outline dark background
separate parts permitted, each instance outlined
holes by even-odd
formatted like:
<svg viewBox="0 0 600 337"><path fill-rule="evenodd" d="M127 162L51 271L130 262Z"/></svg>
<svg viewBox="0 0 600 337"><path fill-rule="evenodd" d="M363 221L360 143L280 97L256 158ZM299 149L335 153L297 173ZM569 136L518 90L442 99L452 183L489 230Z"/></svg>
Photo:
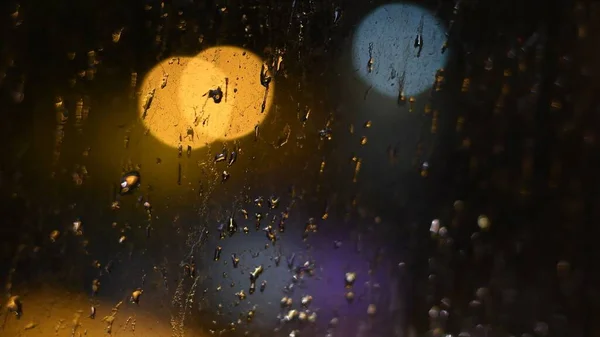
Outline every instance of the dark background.
<svg viewBox="0 0 600 337"><path fill-rule="evenodd" d="M336 79L336 68L355 26L366 13L385 1L297 1L298 11L308 14L292 17L292 33L288 32L292 1L165 1L171 19L181 8L189 29L184 33L175 27L176 20L167 21L169 41L163 54L153 42L158 16L143 10L144 1L31 1L21 4L22 25L1 19L0 59L7 75L0 88L2 153L0 183L2 198L0 277L14 267L12 286L47 282L87 292L96 272L89 267L89 260L120 261L105 294L111 298L136 285L116 281L140 278L142 271L160 265L169 270L170 289L159 296L171 297L181 274L179 263L189 255L188 240L195 241L204 223L212 228L239 207L250 207L244 199L274 194L282 196L281 205L291 203L290 186L305 194L291 220L301 225L310 217L319 217L325 203L330 203L332 218L312 244L313 259L325 259L330 253L329 243L342 237L352 243L360 234L367 243L367 252L353 257L349 249L330 256L332 265L350 265L384 246L386 263L392 267L403 261L406 267L378 276L382 285L398 279L403 309L384 317L374 335L392 332L392 320L401 320L404 330L413 325L421 336L442 325L447 333L469 332L474 336L542 334L539 321L549 325L548 336L592 336L599 333L592 318L598 313L597 240L597 90L597 5L584 1L578 11L573 1L506 1L464 0L450 40L451 46L444 91L431 98L443 114L437 135L430 135L430 116L417 117L424 129L407 143L424 144L427 158L419 157L415 147L407 151L406 166L387 169L387 158L371 158L346 135L329 142L320 141L316 132L331 118L335 134L344 134L349 123L362 124L361 107L344 107L346 98ZM275 149L266 142L253 145L251 137L240 141L250 149L232 171L232 181L222 186L214 170L194 169L196 158L210 159L218 147L196 151L188 162L177 159L176 151L133 132L130 148L123 149L124 126L136 123L136 111L119 92L128 87L130 71L137 71L140 79L162 57L196 54L200 49L221 44L237 44L266 57L265 48L286 45L290 54L287 79L278 79L278 92L294 97L294 102L275 95L279 113L270 113L262 132L265 138L274 141L285 122L300 129L295 103L311 105L316 112L305 128L307 139L304 146ZM547 39L538 71L529 70L510 79L512 90L501 113L493 113L505 68L516 67L505 55L510 46L538 31ZM81 92L91 96L93 109L81 136L68 126L58 165L51 164L56 119L52 104L55 96L62 95L67 101ZM110 210L114 187L127 164L142 164L143 185L138 194L148 196L161 219L154 222L153 240L144 237L145 216L131 196L117 214ZM67 51L76 51L84 64L86 51L103 46L96 79L68 88L68 79L83 66L66 60ZM90 255L79 254L79 243L67 237L56 246L47 241L49 231L66 226L79 216L85 223ZM111 222L141 224L127 233L133 243L125 248L117 244ZM366 158L360 182L352 186L348 155L357 151ZM435 11L445 23L452 19L453 1L416 2ZM447 239L432 239L427 229L435 217L448 227L453 246L446 247ZM427 312L445 296L452 301L449 319L431 319ZM216 242L209 241L203 251L195 253L201 273L214 274L208 261ZM86 165L92 177L76 188L70 176L76 165ZM15 105L9 93L24 75L26 79L24 102ZM18 246L40 247L45 254L14 257ZM310 19L304 44L299 44L294 29L305 19ZM245 37L240 16L245 13L256 30L252 38ZM405 140L402 135L387 133L388 140L368 145L380 148ZM483 213L493 220L490 231L479 231L476 218ZM175 174L178 160L186 171L186 181L178 187ZM126 27L121 42L111 45L110 34L119 27ZM260 240L231 243L252 250L263 244ZM486 72L482 65L489 55L495 55L495 70ZM428 178L419 176L419 164L427 160L431 168ZM471 93L460 94L463 77L471 77ZM332 168L321 177L316 173L323 157ZM532 84L540 84L535 102L526 103ZM343 8L343 20L334 25L331 18L336 7ZM571 264L569 273L557 273L557 262L563 260ZM2 3L3 19L14 11L15 3ZM463 200L467 208L461 213L453 210L454 200ZM524 174L524 159L532 159L532 174ZM291 239L282 243L287 255L297 243ZM143 258L125 263L125 256L142 252ZM577 39L578 26L587 28L588 38ZM464 131L456 132L456 120L466 117ZM475 306L477 288L489 289ZM563 102L560 111L550 109L552 99ZM270 29L255 28L268 17ZM91 146L91 156L82 160L81 152ZM385 220L376 227L372 220L376 215ZM469 149L460 146L467 137L472 142ZM533 70L535 60L530 56L526 63ZM359 194L358 208L349 204ZM154 163L156 156L164 159L160 167ZM197 43L200 32L205 37L202 45ZM348 315L365 314L338 309ZM493 152L499 143L504 151ZM592 75L582 74L585 66Z"/></svg>

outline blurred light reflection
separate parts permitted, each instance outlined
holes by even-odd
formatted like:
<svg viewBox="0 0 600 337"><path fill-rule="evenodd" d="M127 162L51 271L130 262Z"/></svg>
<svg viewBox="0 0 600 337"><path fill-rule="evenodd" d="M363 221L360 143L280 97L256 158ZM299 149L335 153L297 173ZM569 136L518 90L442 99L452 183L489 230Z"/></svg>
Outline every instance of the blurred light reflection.
<svg viewBox="0 0 600 337"><path fill-rule="evenodd" d="M446 38L445 26L427 10L418 6L410 4L391 4L379 7L366 16L360 24L354 35L352 54L353 67L360 77L381 94L395 98L399 96L402 90L407 97L417 95L425 91L433 84L436 71L445 65L447 55L440 52ZM421 36L423 41L417 41Z"/></svg>
<svg viewBox="0 0 600 337"><path fill-rule="evenodd" d="M176 147L180 145L200 148L217 140L229 140L242 137L254 131L254 127L262 122L266 116L272 103L274 88L273 81L268 86L268 90L262 85L260 76L263 63L259 57L241 48L227 46L210 48L193 57L173 57L158 64L146 76L139 92L138 113L144 125L152 135L168 146ZM221 97L213 97L218 93Z"/></svg>

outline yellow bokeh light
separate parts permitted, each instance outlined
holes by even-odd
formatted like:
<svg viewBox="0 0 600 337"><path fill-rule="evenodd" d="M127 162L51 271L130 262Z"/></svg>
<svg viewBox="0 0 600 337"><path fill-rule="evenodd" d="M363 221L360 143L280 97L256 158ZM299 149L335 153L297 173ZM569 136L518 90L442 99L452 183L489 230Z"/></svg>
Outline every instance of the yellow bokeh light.
<svg viewBox="0 0 600 337"><path fill-rule="evenodd" d="M242 137L252 132L256 126L264 120L272 103L275 86L271 81L268 92L260 82L260 74L263 62L259 57L238 47L224 46L206 49L194 57L178 57L163 61L154 67L147 75L142 83L138 107L139 115L145 127L158 139L169 146L188 145L198 148L219 140L230 140ZM219 104L209 97L208 92L220 87L224 94ZM149 109L145 111L146 96L154 89L154 95ZM188 135L191 128L195 136ZM263 101L266 105L263 112Z"/></svg>

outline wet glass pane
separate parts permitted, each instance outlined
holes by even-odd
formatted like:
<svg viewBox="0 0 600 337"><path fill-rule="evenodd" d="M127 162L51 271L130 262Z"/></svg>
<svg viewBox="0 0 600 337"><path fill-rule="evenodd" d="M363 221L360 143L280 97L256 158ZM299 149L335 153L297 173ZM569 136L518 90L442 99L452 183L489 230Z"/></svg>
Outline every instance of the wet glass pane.
<svg viewBox="0 0 600 337"><path fill-rule="evenodd" d="M594 336L600 333L597 247L598 165L598 28L600 5L594 1L480 0L367 1L317 0L256 0L8 1L0 5L0 135L4 139L0 159L0 282L2 286L0 336L340 336L539 337Z"/></svg>

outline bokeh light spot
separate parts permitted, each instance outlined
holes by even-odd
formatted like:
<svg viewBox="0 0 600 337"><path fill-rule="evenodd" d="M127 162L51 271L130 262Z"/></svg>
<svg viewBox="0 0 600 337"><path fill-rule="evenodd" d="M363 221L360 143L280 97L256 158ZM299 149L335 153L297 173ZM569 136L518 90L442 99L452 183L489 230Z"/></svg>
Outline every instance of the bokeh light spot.
<svg viewBox="0 0 600 337"><path fill-rule="evenodd" d="M417 95L429 88L433 83L436 70L444 66L447 54L441 52L441 48L445 41L446 30L442 23L427 10L413 4L398 4L386 5L379 7L367 15L360 24L354 36L352 52L353 67L360 77L376 90L389 97L397 97L402 90L407 97ZM418 35L422 35L422 50L415 46L415 40ZM372 66L368 65L371 58Z"/></svg>
<svg viewBox="0 0 600 337"><path fill-rule="evenodd" d="M175 57L161 62L150 71L142 83L138 111L145 127L164 144L175 147L181 144L199 148L218 140L229 140L242 137L252 132L255 126L264 120L272 103L275 86L271 81L268 91L260 82L260 73L263 62L257 55L237 47L224 46L206 49L194 57ZM222 97L217 100L209 92L220 90ZM152 102L148 105L148 95L154 91Z"/></svg>

